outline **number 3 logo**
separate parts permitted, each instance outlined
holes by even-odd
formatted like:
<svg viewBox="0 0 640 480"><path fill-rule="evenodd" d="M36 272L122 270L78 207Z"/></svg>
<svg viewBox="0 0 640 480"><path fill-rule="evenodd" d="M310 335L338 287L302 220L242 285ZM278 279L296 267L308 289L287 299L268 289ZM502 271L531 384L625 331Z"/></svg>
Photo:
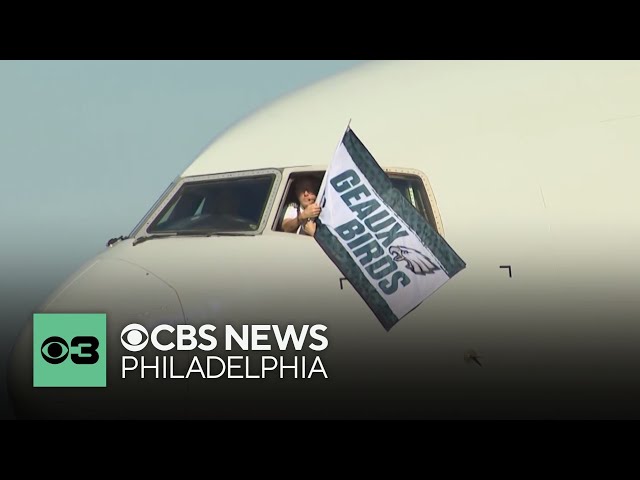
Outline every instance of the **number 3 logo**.
<svg viewBox="0 0 640 480"><path fill-rule="evenodd" d="M97 349L99 346L99 342L97 338L92 336L76 336L71 341L71 347L80 347L79 353L70 353L71 360L76 364L94 364L98 362L99 356ZM69 356L70 350L66 341L60 337L53 336L46 339L42 344L41 349L41 353L44 360L51 364L60 364Z"/></svg>

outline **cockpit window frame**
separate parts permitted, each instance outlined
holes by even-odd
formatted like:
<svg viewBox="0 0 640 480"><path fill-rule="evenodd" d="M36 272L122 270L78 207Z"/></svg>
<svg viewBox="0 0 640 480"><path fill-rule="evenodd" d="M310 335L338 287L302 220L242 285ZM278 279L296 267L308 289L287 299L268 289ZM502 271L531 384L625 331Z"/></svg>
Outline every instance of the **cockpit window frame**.
<svg viewBox="0 0 640 480"><path fill-rule="evenodd" d="M422 202L426 208L426 212L429 223L445 239L445 232L443 223L432 187L426 174L422 171L417 169L401 167L383 167L384 172L391 177L412 177L418 180L421 186L418 193L422 198ZM289 167L282 169L282 177L284 180L278 192L278 208L272 212L271 225L269 233L282 234L287 234L278 229L278 221L281 220L281 216L286 205L286 197L291 186L293 176L308 174L316 174L322 172L326 172L328 166L312 165L304 165L306 166ZM424 212L420 212L421 217Z"/></svg>
<svg viewBox="0 0 640 480"><path fill-rule="evenodd" d="M205 175L200 175L180 178L174 182L173 188L164 194L164 198L160 202L156 204L152 214L148 216L138 227L130 237L135 238L151 235L148 231L149 227L154 224L158 217L181 190L185 184L230 179L257 177L263 177L269 175L274 176L258 227L254 230L246 232L242 232L243 235L252 236L261 235L267 226L272 213L273 207L282 179L282 170L275 168L267 168L269 169L246 170L244 171ZM167 236L175 235L175 233L167 232Z"/></svg>
<svg viewBox="0 0 640 480"><path fill-rule="evenodd" d="M397 176L418 177L422 186L419 193L424 197L422 200L426 207L426 211L429 222L444 239L445 236L444 226L440 214L435 195L427 176L421 171L416 169L395 167L382 168L390 176Z"/></svg>
<svg viewBox="0 0 640 480"><path fill-rule="evenodd" d="M156 212L158 207L170 194L173 191L176 184L179 180L177 179L171 182L152 206L142 218L131 231L128 237L134 239L136 234L142 227L151 217Z"/></svg>

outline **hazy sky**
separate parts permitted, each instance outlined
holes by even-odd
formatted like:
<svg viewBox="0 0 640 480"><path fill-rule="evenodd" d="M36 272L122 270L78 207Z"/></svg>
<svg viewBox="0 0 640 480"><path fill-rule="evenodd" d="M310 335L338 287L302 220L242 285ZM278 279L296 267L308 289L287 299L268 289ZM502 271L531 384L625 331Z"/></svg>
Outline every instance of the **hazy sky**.
<svg viewBox="0 0 640 480"><path fill-rule="evenodd" d="M2 61L0 67L0 153L5 181L0 192L0 275L5 282L9 272L13 283L24 276L33 282L32 274L48 276L49 272L72 271L86 258L100 250L109 238L128 233L172 180L185 169L212 139L233 123L275 98L356 64L348 61ZM26 271L27 266L36 267L36 271Z"/></svg>
<svg viewBox="0 0 640 480"><path fill-rule="evenodd" d="M5 400L4 373L8 351L18 331L51 290L87 260L103 249L109 238L128 234L172 180L186 168L212 139L232 124L275 98L360 63L356 61L0 61L0 155L3 183L0 193L0 316L0 418L6 417L2 407Z"/></svg>

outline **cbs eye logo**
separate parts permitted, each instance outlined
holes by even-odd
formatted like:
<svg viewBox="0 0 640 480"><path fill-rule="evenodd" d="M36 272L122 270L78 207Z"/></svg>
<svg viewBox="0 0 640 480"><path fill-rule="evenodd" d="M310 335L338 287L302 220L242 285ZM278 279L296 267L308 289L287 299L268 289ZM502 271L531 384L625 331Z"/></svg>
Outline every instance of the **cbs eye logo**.
<svg viewBox="0 0 640 480"><path fill-rule="evenodd" d="M130 324L121 331L121 344L128 350L134 352L138 352L144 349L148 343L149 339L149 336L145 328L139 324Z"/></svg>
<svg viewBox="0 0 640 480"><path fill-rule="evenodd" d="M97 351L100 344L98 338L91 336L76 336L71 341L71 348L80 347L78 353L71 353L71 361L76 364L81 365L88 365L97 363L99 359L99 355ZM60 364L66 360L70 352L69 344L62 338L57 336L53 336L46 339L43 343L41 349L42 358L47 362L55 365Z"/></svg>
<svg viewBox="0 0 640 480"><path fill-rule="evenodd" d="M70 314L48 313L46 314L34 314L33 321L33 387L106 387L106 314Z"/></svg>

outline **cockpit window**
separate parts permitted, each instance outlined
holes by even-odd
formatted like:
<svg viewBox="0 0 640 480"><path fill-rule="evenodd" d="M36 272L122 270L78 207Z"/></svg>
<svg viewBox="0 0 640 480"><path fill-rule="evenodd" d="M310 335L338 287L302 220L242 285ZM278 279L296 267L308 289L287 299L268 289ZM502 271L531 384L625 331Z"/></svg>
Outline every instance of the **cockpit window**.
<svg viewBox="0 0 640 480"><path fill-rule="evenodd" d="M442 224L428 180L420 171L403 168L401 169L390 169L386 171L391 183L431 226L442 235L444 235ZM282 222L288 206L296 202L295 194L292 187L294 181L301 177L315 177L320 184L326 171L305 169L298 171L292 169L277 211L272 229L282 232Z"/></svg>
<svg viewBox="0 0 640 480"><path fill-rule="evenodd" d="M220 179L205 181L184 183L146 231L153 234L193 232L211 233L222 232L254 232L258 229L265 211L275 176L270 174L258 176Z"/></svg>
<svg viewBox="0 0 640 480"><path fill-rule="evenodd" d="M425 187L420 177L413 175L408 175L390 174L390 179L392 184L435 229L437 226L435 216L432 207L429 202Z"/></svg>

